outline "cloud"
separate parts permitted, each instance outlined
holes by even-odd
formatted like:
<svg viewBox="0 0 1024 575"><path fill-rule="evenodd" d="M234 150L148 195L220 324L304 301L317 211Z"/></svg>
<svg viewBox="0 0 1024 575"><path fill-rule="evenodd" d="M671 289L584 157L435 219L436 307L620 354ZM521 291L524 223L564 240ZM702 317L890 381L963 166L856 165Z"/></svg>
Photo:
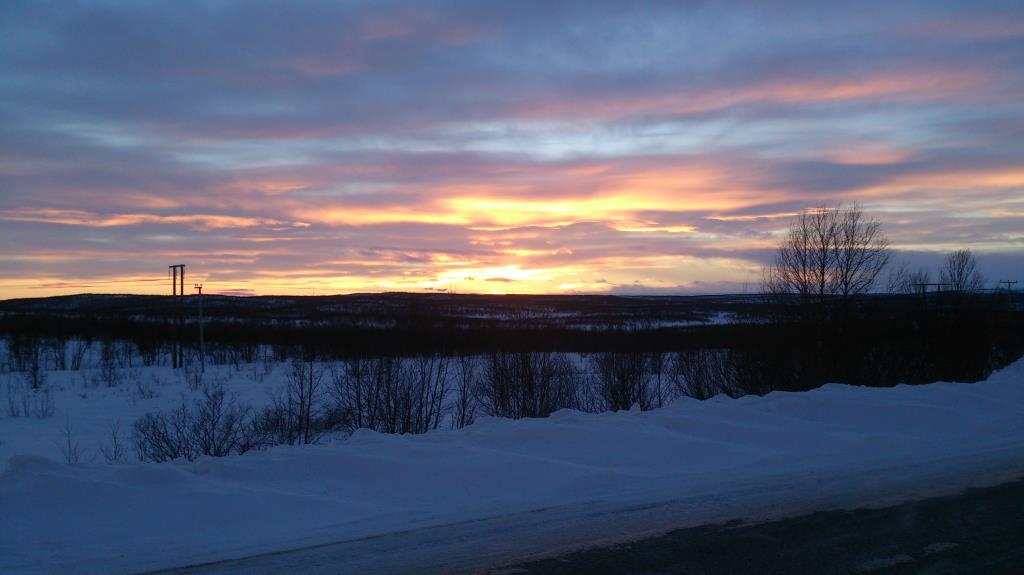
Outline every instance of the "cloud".
<svg viewBox="0 0 1024 575"><path fill-rule="evenodd" d="M299 228L309 227L307 222L285 222L280 220L246 217L231 215L199 214L173 215L141 214L100 214L77 210L33 209L0 210L0 221L34 222L39 223L81 226L96 228L168 224L184 224L195 230L210 230L259 227L280 228L292 227Z"/></svg>
<svg viewBox="0 0 1024 575"><path fill-rule="evenodd" d="M408 289L469 291L662 293L735 290L753 282L792 215L811 205L857 201L884 222L894 245L922 261L955 247L971 247L1007 272L1024 258L1024 44L1019 42L1024 14L1010 2L912 2L866 10L862 3L757 2L711 3L531 2L487 4L461 1L288 4L261 0L242 3L23 2L10 7L0 24L0 255L0 297L81 290L161 292L165 264L184 258L214 293L298 293Z"/></svg>

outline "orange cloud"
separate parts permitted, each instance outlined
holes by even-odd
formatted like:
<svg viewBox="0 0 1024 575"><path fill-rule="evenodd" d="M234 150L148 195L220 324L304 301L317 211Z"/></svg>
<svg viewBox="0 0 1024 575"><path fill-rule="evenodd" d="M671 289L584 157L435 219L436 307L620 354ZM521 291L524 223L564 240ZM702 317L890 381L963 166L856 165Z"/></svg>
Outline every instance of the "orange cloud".
<svg viewBox="0 0 1024 575"><path fill-rule="evenodd" d="M205 214L176 215L136 214L117 214L105 215L79 210L37 209L0 210L0 220L57 224L103 228L104 227L133 226L144 224L188 224L198 229L217 229L242 228L262 226L307 227L307 222L286 222L274 219Z"/></svg>

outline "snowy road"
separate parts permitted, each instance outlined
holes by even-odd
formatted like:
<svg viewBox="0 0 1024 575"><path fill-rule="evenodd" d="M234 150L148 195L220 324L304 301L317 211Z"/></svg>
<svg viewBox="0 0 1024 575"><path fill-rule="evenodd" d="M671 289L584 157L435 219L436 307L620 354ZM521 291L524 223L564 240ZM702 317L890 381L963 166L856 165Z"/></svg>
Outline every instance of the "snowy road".
<svg viewBox="0 0 1024 575"><path fill-rule="evenodd" d="M528 573L534 575L651 575L698 573L705 575L807 575L840 574L905 575L911 572L932 575L1019 575L1024 558L1021 536L1024 530L1024 479L989 487L967 490L959 494L911 501L892 506L818 512L775 521L741 524L734 522L678 529L661 535L617 544L592 548L505 567L489 573Z"/></svg>
<svg viewBox="0 0 1024 575"><path fill-rule="evenodd" d="M753 482L717 482L697 488L698 494L660 501L626 500L594 501L349 541L159 572L163 575L233 575L296 572L311 574L377 573L382 574L433 573L469 573L582 548L640 538L673 529L737 519L764 520L801 515L820 510L886 506L905 501L955 493L970 487L985 487L1024 477L1024 445L1013 441L1008 447L991 446L974 454L952 457L928 453L909 461L892 462L865 470L837 474L838 468L825 468Z"/></svg>

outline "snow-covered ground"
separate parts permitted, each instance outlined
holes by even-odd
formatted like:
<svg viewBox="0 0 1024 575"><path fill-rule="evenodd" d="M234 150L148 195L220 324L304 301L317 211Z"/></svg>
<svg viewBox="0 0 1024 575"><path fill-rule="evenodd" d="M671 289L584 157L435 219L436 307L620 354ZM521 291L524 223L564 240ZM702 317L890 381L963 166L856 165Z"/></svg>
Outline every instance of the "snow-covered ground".
<svg viewBox="0 0 1024 575"><path fill-rule="evenodd" d="M187 380L197 374L192 370L174 370L167 366L116 369L117 384L110 386L104 383L101 369L93 368L76 371L46 371L44 387L52 406L52 415L38 417L42 394L29 392L22 373L0 374L0 467L14 455L37 455L65 462L67 443L66 430L70 429L72 443L77 445L81 462L105 462L100 446L110 447L112 428L118 425L121 442L128 443L133 422L148 412L166 411L199 396L201 391ZM209 366L203 381L207 384L221 384L228 394L242 403L256 407L264 405L286 385L284 379L287 366L274 364L252 364L236 369L228 365ZM129 447L124 459L135 460L134 450ZM21 416L10 417L12 407ZM28 414L20 413L26 405Z"/></svg>
<svg viewBox="0 0 1024 575"><path fill-rule="evenodd" d="M1024 360L979 383L871 388L831 385L809 392L704 401L682 400L655 411L590 414L562 411L547 419L510 421L486 418L465 429L398 437L361 430L348 439L312 446L279 447L240 456L161 464L85 462L71 467L59 456L60 428L69 420L85 443L101 439L114 409L129 427L134 418L185 389L168 382L158 398L131 397L131 389L113 388L84 392L69 382L57 393L53 419L0 419L0 453L7 467L0 476L0 573L125 573L241 557L382 535L370 549L378 556L340 553L329 566L332 572L360 572L382 563L380 543L433 527L458 539L464 553L473 553L474 532L507 533L500 543L504 552L514 552L520 541L511 530L530 511L537 517L555 517L566 542L570 531L608 535L610 516L623 528L645 528L639 519L660 508L661 526L714 520L792 510L796 501L830 504L866 490L905 494L911 487L927 494L931 478L949 488L998 479L1024 470ZM226 386L257 400L269 390L243 390L225 374ZM407 561L415 561L416 546L400 546ZM528 529L521 529L523 550L530 550Z"/></svg>

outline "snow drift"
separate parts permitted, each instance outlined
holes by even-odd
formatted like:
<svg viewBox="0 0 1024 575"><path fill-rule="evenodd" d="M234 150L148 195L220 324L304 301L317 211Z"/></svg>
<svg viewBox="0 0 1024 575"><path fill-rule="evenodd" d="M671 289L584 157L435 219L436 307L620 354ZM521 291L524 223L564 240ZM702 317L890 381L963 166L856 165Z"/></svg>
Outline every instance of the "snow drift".
<svg viewBox="0 0 1024 575"><path fill-rule="evenodd" d="M466 429L399 437L360 430L345 442L314 446L278 447L264 452L184 463L68 466L39 456L12 456L0 478L0 571L7 573L125 573L232 558L556 507L586 510L640 504L649 506L686 496L696 502L677 520L690 524L768 508L780 493L767 485L788 485L787 497L814 500L815 487L829 482L831 493L857 492L868 480L879 493L891 485L926 481L937 470L965 485L983 479L980 474L1016 473L1024 467L1024 360L980 383L870 388L830 385L805 393L775 392L763 397L716 398L703 402L684 399L658 411L591 414L563 411L541 420L485 419ZM729 486L749 486L742 501L725 495Z"/></svg>

